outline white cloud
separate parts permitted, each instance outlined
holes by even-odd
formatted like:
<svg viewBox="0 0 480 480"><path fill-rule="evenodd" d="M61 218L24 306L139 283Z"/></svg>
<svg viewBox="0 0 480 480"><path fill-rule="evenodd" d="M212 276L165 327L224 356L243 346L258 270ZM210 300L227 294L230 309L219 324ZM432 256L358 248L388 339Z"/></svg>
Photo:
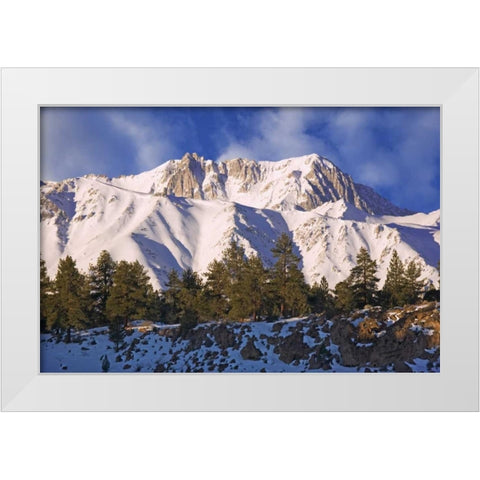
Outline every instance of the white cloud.
<svg viewBox="0 0 480 480"><path fill-rule="evenodd" d="M152 168L167 160L168 153L172 151L173 147L171 140L169 140L169 129L166 125L152 124L150 119L139 114L135 115L127 115L122 111L109 110L107 116L113 126L122 134L128 137L135 147L136 152L136 156L134 160L138 168L143 169L147 169Z"/></svg>
<svg viewBox="0 0 480 480"><path fill-rule="evenodd" d="M97 154L98 146L91 142L87 135L84 135L85 125L77 115L72 115L71 109L59 108L48 108L41 111L41 179L46 180L57 180L101 170L106 166L106 160Z"/></svg>
<svg viewBox="0 0 480 480"><path fill-rule="evenodd" d="M218 156L218 160L225 160L241 156L258 160L277 160L321 151L326 147L321 139L306 132L312 115L311 110L299 108L283 108L276 110L267 109L258 114L256 121L258 126L256 135L249 139L247 143L242 143L236 138L231 136L228 144Z"/></svg>
<svg viewBox="0 0 480 480"><path fill-rule="evenodd" d="M438 112L431 110L418 111L415 116L404 110L383 110L357 108L339 109L320 109L315 112L311 109L293 108L269 109L259 113L255 119L256 134L243 143L232 135L229 140L218 159L223 160L240 156L259 160L275 160L312 153L317 153L328 158L344 171L352 175L354 181L388 192L388 198L400 206L419 205L423 202L430 203L435 209L437 188L434 183L439 167L435 153L438 140ZM318 128L319 120L323 128Z"/></svg>
<svg viewBox="0 0 480 480"><path fill-rule="evenodd" d="M221 152L215 157L220 160L242 157L258 160L276 160L313 153L317 153L328 158L357 182L366 184L378 190L399 206L414 208L423 202L436 209L438 188L439 116L435 109L423 109L412 115L404 109L387 109L383 111L359 108L335 109L298 108L259 109L255 114L236 113L233 109L231 114L237 116L234 122L225 121L223 129L216 126L210 137L200 138L196 123L189 116L167 117L169 121L140 109L110 109L90 115L59 108L50 108L42 118L42 152L41 179L59 180L71 176L89 173L117 172L121 168L132 173L147 170L184 153L183 148L203 154L201 148L209 148L209 141L214 137Z"/></svg>

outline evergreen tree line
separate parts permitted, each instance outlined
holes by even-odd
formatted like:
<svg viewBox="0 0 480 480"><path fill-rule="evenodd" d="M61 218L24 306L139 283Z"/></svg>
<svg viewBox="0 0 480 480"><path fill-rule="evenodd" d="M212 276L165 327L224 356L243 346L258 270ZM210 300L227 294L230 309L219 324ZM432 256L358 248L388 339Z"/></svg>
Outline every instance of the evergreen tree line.
<svg viewBox="0 0 480 480"><path fill-rule="evenodd" d="M426 292L426 283L420 279L421 273L421 267L413 260L404 264L399 257L398 252L394 249L388 268L385 283L380 291L377 286L379 280L376 276L377 268L376 260L372 260L367 250L362 246L356 258L356 266L352 268L349 277L335 286L334 293L334 310L338 313L347 313L355 309L362 308L366 305L379 305L387 308L417 303L420 299L429 300L439 300L441 292L430 286Z"/></svg>
<svg viewBox="0 0 480 480"><path fill-rule="evenodd" d="M425 285L420 280L420 267L413 261L404 266L395 250L389 266L385 284L382 290L377 290L376 264L365 248L361 248L348 278L338 283L332 292L325 277L309 287L299 267L300 259L293 251L293 242L287 234L281 234L271 251L275 261L273 267L266 267L259 257L246 255L243 247L232 241L221 257L210 263L203 277L189 268L180 273L175 270L169 272L166 291L154 291L146 270L138 261L130 262L125 261L115 262L107 251L102 251L95 265L90 265L88 274L81 274L70 255L60 261L55 279L48 279L45 263L41 259L41 330L55 332L61 339L65 334L67 342L71 341L71 330L109 325L111 339L118 349L125 335L125 328L129 320L143 319L167 323L180 323L182 331L188 330L200 322L272 319L324 312L329 316L339 313L347 313L368 304L391 306L414 303L420 299Z"/></svg>
<svg viewBox="0 0 480 480"><path fill-rule="evenodd" d="M118 347L125 335L125 327L129 320L140 319L156 320L159 302L159 293L154 291L150 283L150 279L145 269L138 261L130 262L125 261L115 262L107 251L102 251L95 265L90 265L88 274L82 274L78 269L74 260L69 256L59 261L55 279L48 278L45 262L41 259L40 272L40 313L41 331L51 331L61 338L66 334L66 342L71 342L71 330L109 325L111 338Z"/></svg>

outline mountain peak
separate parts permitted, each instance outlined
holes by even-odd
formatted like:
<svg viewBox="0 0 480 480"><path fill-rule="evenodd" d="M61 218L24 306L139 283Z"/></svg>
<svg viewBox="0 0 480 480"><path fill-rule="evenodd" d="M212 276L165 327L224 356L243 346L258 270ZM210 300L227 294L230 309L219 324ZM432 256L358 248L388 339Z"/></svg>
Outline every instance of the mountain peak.
<svg viewBox="0 0 480 480"><path fill-rule="evenodd" d="M240 157L222 161L210 161L196 153L187 152L181 159L168 162L159 168L158 173L150 182L154 192L160 195L171 195L179 197L209 200L220 199L258 208L267 208L275 210L312 210L325 203L334 202L343 199L356 208L369 214L384 215L406 215L413 212L395 206L368 187L355 183L351 177L343 172L329 160L316 153L274 161L257 161Z"/></svg>
<svg viewBox="0 0 480 480"><path fill-rule="evenodd" d="M186 152L183 157L182 156L181 162L189 162L191 161L203 163L205 160L203 156L199 156L196 152L190 153L191 152Z"/></svg>

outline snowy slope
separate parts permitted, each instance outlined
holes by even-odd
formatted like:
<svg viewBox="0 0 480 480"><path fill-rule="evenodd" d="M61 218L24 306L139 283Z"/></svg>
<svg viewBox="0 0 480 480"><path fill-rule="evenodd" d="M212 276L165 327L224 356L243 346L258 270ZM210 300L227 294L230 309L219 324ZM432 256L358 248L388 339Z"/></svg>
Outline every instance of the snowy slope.
<svg viewBox="0 0 480 480"><path fill-rule="evenodd" d="M41 187L41 253L50 275L54 275L60 258L70 254L84 272L95 262L101 250L107 249L116 260L138 260L147 268L156 289L164 287L168 270L190 268L203 273L211 261L219 256L233 238L245 247L247 254L259 254L266 263L274 262L270 251L280 232L291 232L307 281L313 282L325 275L331 287L348 276L360 247L366 247L379 266L379 276L383 281L393 249L397 249L402 260L419 259L425 277L438 284L437 263L439 259L440 226L439 211L399 216L389 214L372 215L365 206L382 203L375 195L365 198L355 197L357 191L336 171L337 187L329 180L331 199L323 201L308 194L309 190L319 187L307 176L316 168L318 175L325 176L322 171L338 170L333 164L317 156L310 156L276 162L228 161L221 165L192 156L176 161L171 161L151 171L134 176L110 179L103 176L92 175L58 182L44 182ZM341 189L356 205L343 198L335 199ZM182 161L188 169L178 177ZM180 191L162 191L179 187Z"/></svg>
<svg viewBox="0 0 480 480"><path fill-rule="evenodd" d="M395 371L440 372L439 304L425 304L392 309L384 312L376 307L355 312L350 318L338 317L331 320L314 315L304 318L283 319L276 322L212 323L201 324L183 335L179 334L178 325L166 325L140 321L134 322L119 352L115 352L106 327L74 332L72 343L57 342L52 334L41 334L41 372L101 372L103 356L107 355L110 365L109 372L341 372L390 372ZM366 338L362 326L367 321L372 329Z"/></svg>

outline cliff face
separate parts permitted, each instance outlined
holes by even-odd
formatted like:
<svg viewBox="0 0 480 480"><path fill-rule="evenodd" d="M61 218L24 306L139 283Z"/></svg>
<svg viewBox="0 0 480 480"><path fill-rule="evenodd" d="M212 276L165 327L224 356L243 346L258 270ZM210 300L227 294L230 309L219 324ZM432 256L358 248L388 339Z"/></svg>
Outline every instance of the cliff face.
<svg viewBox="0 0 480 480"><path fill-rule="evenodd" d="M240 158L219 162L213 162L195 154L188 153L180 160L173 160L157 169L158 174L154 186L154 192L163 195L206 200L218 199L234 201L258 208L311 210L327 202L334 202L341 199L370 214L381 215L405 215L412 212L395 206L369 188L355 183L349 175L344 173L331 162L315 154L274 162L261 162Z"/></svg>

